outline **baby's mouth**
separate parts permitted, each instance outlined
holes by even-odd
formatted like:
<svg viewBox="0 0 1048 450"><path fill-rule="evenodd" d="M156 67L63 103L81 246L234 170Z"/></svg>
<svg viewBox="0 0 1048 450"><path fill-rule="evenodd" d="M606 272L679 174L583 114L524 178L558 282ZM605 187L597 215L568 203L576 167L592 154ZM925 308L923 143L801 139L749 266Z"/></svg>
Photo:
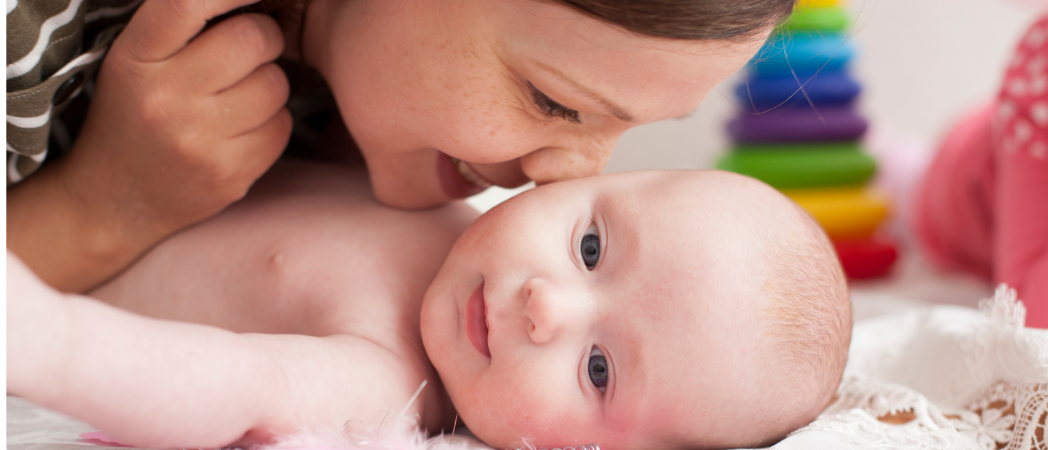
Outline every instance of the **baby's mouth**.
<svg viewBox="0 0 1048 450"><path fill-rule="evenodd" d="M476 173L468 163L459 159L449 156L448 157L458 172L466 181L475 186L482 189L486 189L492 186L492 184Z"/></svg>
<svg viewBox="0 0 1048 450"><path fill-rule="evenodd" d="M486 306L483 291L484 284L482 283L472 294L469 299L466 306L466 327L467 335L472 345L483 355L490 359L491 357L488 344L488 329L486 315Z"/></svg>

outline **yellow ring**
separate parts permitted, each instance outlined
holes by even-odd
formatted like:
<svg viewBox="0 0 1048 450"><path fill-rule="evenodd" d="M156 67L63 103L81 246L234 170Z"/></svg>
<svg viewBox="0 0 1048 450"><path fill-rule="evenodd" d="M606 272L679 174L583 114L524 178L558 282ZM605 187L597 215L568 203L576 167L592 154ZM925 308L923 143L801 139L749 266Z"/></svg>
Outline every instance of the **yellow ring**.
<svg viewBox="0 0 1048 450"><path fill-rule="evenodd" d="M889 212L889 203L886 197L864 187L800 190L789 190L783 192L812 215L823 227L831 239L856 239L870 237Z"/></svg>

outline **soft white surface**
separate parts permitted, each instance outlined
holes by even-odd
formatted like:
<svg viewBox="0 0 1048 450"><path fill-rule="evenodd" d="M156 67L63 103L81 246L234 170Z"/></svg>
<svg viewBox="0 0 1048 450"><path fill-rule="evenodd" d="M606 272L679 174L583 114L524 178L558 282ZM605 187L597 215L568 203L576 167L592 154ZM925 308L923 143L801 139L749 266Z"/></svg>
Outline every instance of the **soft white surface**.
<svg viewBox="0 0 1048 450"><path fill-rule="evenodd" d="M848 442L866 449L880 448L897 450L925 448L974 449L1046 449L1044 416L1048 410L1048 331L1021 328L1026 310L1015 299L1014 291L998 288L992 300L980 302L979 311L955 306L937 306L863 321L855 326L849 360L841 386L837 392L838 400L800 434L813 430L827 431ZM896 416L900 413L907 415L905 423L885 423L878 418Z"/></svg>

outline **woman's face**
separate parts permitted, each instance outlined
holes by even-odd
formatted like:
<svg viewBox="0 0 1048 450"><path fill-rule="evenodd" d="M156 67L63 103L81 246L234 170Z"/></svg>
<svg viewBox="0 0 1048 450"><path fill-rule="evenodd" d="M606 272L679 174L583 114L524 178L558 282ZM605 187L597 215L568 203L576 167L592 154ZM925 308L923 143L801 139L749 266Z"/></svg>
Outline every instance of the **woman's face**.
<svg viewBox="0 0 1048 450"><path fill-rule="evenodd" d="M491 184L510 188L533 180L540 184L598 174L604 168L619 136L632 126L685 115L694 110L714 86L743 65L761 45L764 36L745 42L668 40L637 36L556 3L531 0L496 1L492 0L316 0L307 13L303 57L321 72L332 88L345 122L366 159L376 197L388 205L419 209L475 194Z"/></svg>

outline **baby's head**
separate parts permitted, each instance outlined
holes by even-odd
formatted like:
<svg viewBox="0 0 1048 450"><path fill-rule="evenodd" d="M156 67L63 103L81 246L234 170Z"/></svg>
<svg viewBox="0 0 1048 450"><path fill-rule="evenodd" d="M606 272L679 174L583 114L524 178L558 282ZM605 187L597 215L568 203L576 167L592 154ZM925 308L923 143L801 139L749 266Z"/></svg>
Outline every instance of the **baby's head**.
<svg viewBox="0 0 1048 450"><path fill-rule="evenodd" d="M748 177L713 171L624 173L550 184L522 194L484 214L462 235L427 293L422 312L422 332L426 349L463 421L483 442L505 448L527 445L549 448L595 443L606 449L739 447L770 444L812 420L829 402L841 377L850 336L850 305L842 272L827 237L808 215L772 188Z"/></svg>

